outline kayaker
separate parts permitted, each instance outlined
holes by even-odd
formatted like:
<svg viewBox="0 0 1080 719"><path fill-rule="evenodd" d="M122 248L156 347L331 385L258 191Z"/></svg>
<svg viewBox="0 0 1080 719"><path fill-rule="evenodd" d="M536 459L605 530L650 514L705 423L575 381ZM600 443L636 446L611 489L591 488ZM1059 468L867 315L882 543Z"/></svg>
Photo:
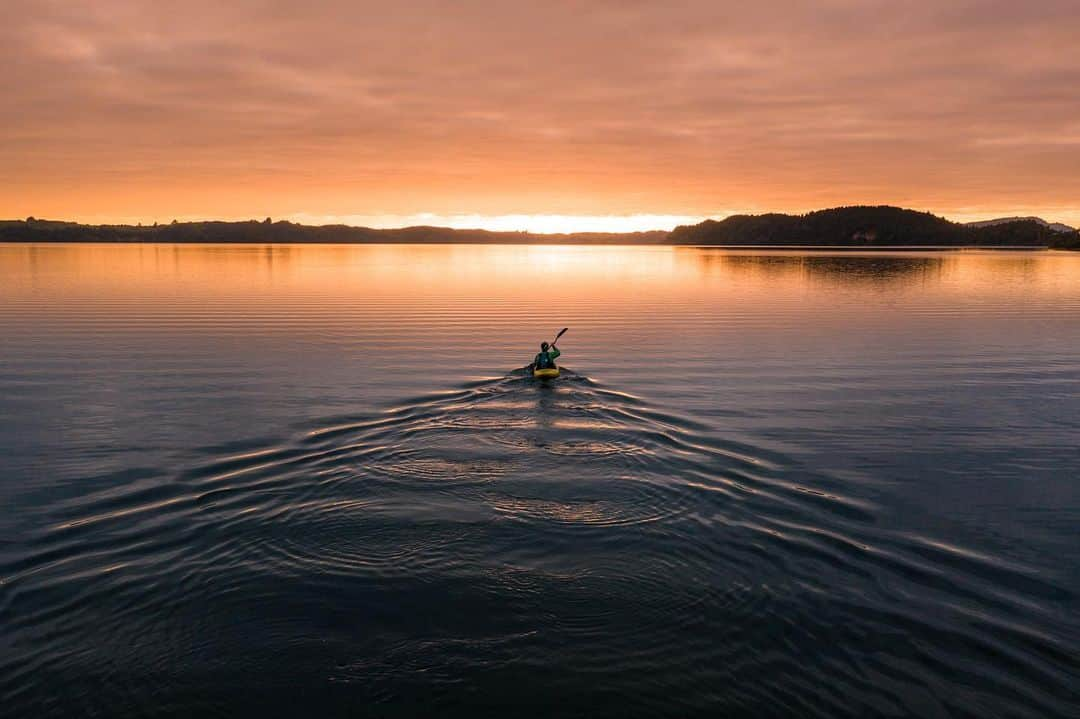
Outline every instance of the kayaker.
<svg viewBox="0 0 1080 719"><path fill-rule="evenodd" d="M545 369L551 369L556 368L555 359L561 355L561 351L557 347L549 345L546 341L541 343L541 351L536 356L531 366L532 370Z"/></svg>

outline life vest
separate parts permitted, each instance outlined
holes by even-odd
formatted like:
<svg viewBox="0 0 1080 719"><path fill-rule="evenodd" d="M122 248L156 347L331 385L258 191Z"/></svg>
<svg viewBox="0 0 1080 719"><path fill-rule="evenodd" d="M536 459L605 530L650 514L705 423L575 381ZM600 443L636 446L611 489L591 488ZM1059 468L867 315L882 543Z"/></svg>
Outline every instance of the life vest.
<svg viewBox="0 0 1080 719"><path fill-rule="evenodd" d="M538 354L535 363L535 369L546 369L554 367L554 363L548 351L543 351Z"/></svg>

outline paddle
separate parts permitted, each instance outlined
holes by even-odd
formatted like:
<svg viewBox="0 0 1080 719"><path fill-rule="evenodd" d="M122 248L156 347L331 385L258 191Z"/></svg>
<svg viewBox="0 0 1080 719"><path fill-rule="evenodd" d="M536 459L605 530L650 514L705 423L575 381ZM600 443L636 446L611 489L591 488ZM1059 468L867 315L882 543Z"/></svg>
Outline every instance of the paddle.
<svg viewBox="0 0 1080 719"><path fill-rule="evenodd" d="M554 339L549 346L553 348L558 340L569 328L567 327L558 332ZM533 368L536 366L532 363L528 365L523 369L528 370Z"/></svg>

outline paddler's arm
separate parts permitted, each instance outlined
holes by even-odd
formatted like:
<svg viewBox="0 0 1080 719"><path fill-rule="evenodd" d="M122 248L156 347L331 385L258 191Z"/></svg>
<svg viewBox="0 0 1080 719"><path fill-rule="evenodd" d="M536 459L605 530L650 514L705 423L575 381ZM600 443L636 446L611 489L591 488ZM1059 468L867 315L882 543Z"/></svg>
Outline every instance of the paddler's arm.
<svg viewBox="0 0 1080 719"><path fill-rule="evenodd" d="M556 347L552 346L549 350L549 355L551 358L553 360L561 355L561 351Z"/></svg>

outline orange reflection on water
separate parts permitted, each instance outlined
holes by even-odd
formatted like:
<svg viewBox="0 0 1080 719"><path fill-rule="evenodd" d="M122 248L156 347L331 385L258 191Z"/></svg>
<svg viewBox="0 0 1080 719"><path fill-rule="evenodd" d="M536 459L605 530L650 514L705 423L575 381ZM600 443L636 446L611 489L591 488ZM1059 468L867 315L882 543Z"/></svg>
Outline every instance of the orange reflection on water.
<svg viewBox="0 0 1080 719"><path fill-rule="evenodd" d="M453 307L464 313L527 312L530 306L594 313L707 304L720 314L747 302L785 306L796 300L803 308L832 303L847 288L886 288L899 297L930 294L992 301L1032 293L1075 299L1080 284L1080 255L1049 252L816 252L711 249L664 247L446 245L196 245L14 244L0 246L0 296L8 303L46 296L49 302L32 302L32 312L50 314L74 308L85 314L97 308L101 313L200 305L209 310L260 314L286 309L292 304L326 303L329 310L355 303L394 303L400 307L441 312Z"/></svg>

